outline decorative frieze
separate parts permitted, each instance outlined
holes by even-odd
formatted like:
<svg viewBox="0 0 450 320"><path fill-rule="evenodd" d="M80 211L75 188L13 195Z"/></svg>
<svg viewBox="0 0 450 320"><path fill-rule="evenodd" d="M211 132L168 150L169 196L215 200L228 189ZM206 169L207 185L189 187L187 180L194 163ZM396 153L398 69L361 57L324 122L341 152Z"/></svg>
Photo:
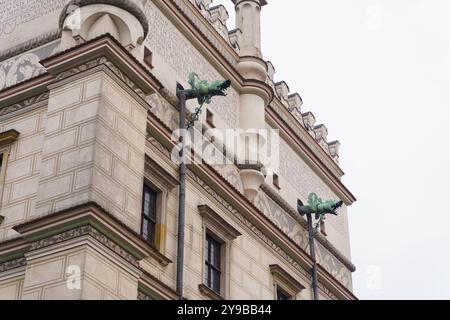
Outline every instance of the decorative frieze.
<svg viewBox="0 0 450 320"><path fill-rule="evenodd" d="M48 101L49 96L49 92L44 92L44 93L22 101L18 103L5 107L0 109L0 117L3 116L22 110L27 108L41 103L42 102Z"/></svg>
<svg viewBox="0 0 450 320"><path fill-rule="evenodd" d="M154 300L154 299L140 291L138 291L138 300L145 301L149 301Z"/></svg>
<svg viewBox="0 0 450 320"><path fill-rule="evenodd" d="M79 73L84 72L95 67L103 65L107 67L120 79L125 82L125 84L138 94L141 98L145 100L147 96L143 91L112 62L106 57L101 57L94 59L63 72L59 74L55 77L55 81L60 81Z"/></svg>
<svg viewBox="0 0 450 320"><path fill-rule="evenodd" d="M0 64L0 90L13 86L17 84L33 78L45 73L45 68L40 64L40 60L48 57L57 52L59 43L58 41L49 44L43 47L39 48L2 62Z"/></svg>
<svg viewBox="0 0 450 320"><path fill-rule="evenodd" d="M223 78L201 53L182 34L156 6L152 1L148 1L145 9L145 13L149 21L149 26L152 31L146 40L146 44L155 56L155 59L161 59L173 70L163 69L159 70L156 65L153 71L159 78L167 80L162 80L163 84L174 92L176 82L184 83L193 69L204 79L211 82ZM214 113L222 118L228 128L236 128L238 125L238 114L239 96L233 88L230 88L226 97L220 99L216 99L211 103L210 107ZM186 5L183 0L175 0L176 3L180 2L184 8ZM186 7L184 13L189 13L190 7ZM174 74L168 78L169 72Z"/></svg>
<svg viewBox="0 0 450 320"><path fill-rule="evenodd" d="M0 264L0 273L14 269L25 266L26 264L26 259L25 257L21 257L10 261L5 262Z"/></svg>
<svg viewBox="0 0 450 320"><path fill-rule="evenodd" d="M114 242L105 235L90 225L86 225L70 230L64 232L38 241L32 242L29 250L33 251L44 248L84 236L89 236L93 238L106 247L121 257L134 266L139 267L139 263L136 258Z"/></svg>

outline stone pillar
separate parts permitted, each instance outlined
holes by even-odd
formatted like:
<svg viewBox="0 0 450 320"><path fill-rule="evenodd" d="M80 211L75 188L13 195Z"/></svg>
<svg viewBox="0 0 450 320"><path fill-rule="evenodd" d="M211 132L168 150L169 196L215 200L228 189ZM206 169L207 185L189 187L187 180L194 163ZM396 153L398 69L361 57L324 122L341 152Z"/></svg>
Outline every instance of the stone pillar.
<svg viewBox="0 0 450 320"><path fill-rule="evenodd" d="M238 156L241 170L240 174L244 189L245 194L249 200L253 201L257 194L260 186L264 183L264 176L261 171L259 150L266 142L265 135L260 131L266 129L265 122L265 108L269 102L267 93L253 85L244 86L240 93L240 127L243 131L240 141L241 147ZM240 30L242 34L238 39L239 51L240 59L237 68L241 75L247 80L256 80L261 83L265 83L267 78L267 66L266 62L262 60L260 20L261 7L268 3L264 0L233 0L236 12L236 28Z"/></svg>
<svg viewBox="0 0 450 320"><path fill-rule="evenodd" d="M236 28L242 30L242 36L240 46L241 50L240 54L243 56L253 56L262 58L261 47L261 24L260 17L261 7L267 4L266 0L232 0L235 5L236 17Z"/></svg>

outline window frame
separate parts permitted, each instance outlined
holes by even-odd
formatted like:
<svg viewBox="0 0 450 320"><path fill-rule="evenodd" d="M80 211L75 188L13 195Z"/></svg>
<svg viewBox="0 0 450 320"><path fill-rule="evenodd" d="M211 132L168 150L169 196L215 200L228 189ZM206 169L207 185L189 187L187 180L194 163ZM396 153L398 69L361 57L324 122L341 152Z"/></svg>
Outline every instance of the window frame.
<svg viewBox="0 0 450 320"><path fill-rule="evenodd" d="M222 258L224 254L223 250L224 242L219 240L207 230L205 237L205 262L204 260L205 268L205 273L204 271L205 280L204 278L205 286L212 290L216 293L220 295L222 291L223 286L222 281L223 260ZM214 277L211 277L211 273L218 275L219 280L218 284L219 288L215 288ZM218 261L217 266L215 263L216 257L210 257L214 253L218 256ZM216 246L216 250L213 253L212 246Z"/></svg>
<svg viewBox="0 0 450 320"><path fill-rule="evenodd" d="M291 300L299 300L300 294L306 287L303 285L296 279L291 275L292 273L285 270L279 265L275 264L269 266L273 279L274 295L274 299L278 301L278 292L280 291L286 295L291 297L290 301Z"/></svg>
<svg viewBox="0 0 450 320"><path fill-rule="evenodd" d="M276 300L278 301L293 300L293 296L290 293L277 283L276 286ZM286 297L288 299L280 299L280 294Z"/></svg>
<svg viewBox="0 0 450 320"><path fill-rule="evenodd" d="M215 129L216 128L215 121L214 122L215 117L214 113L208 108L207 107L206 114L206 123L213 129Z"/></svg>
<svg viewBox="0 0 450 320"><path fill-rule="evenodd" d="M207 297L214 300L226 300L230 295L230 286L231 250L233 241L242 234L223 218L225 215L220 215L208 205L202 205L198 207L199 212L203 219L203 233L202 266L202 284L199 285L200 292ZM206 281L206 236L212 237L217 242L221 244L220 249L220 263L221 267L220 284L220 294L207 286Z"/></svg>
<svg viewBox="0 0 450 320"><path fill-rule="evenodd" d="M160 193L151 186L148 182L144 181L143 190L142 208L141 213L141 236L152 246L156 247L157 239L158 216L158 205L161 200L160 197ZM154 205L154 218L150 217L145 214L145 201L146 189L150 189L150 193L153 193L155 197L153 207ZM153 234L152 239L150 239L144 235L144 226L146 221L149 221L153 226Z"/></svg>
<svg viewBox="0 0 450 320"><path fill-rule="evenodd" d="M6 176L9 159L11 152L11 148L13 143L18 140L20 134L17 130L12 129L4 132L0 133L0 154L1 158L0 177L0 206L3 199L4 186L6 181ZM4 223L5 218L4 216L0 215L0 225Z"/></svg>
<svg viewBox="0 0 450 320"><path fill-rule="evenodd" d="M146 184L154 191L158 193L156 204L157 202L156 219L156 240L154 246L155 249L163 255L166 255L166 235L167 213L167 208L170 194L174 188L178 185L177 179L173 177L158 163L147 155L145 157L144 184ZM143 225L141 220L141 230ZM142 203L143 205L143 198Z"/></svg>

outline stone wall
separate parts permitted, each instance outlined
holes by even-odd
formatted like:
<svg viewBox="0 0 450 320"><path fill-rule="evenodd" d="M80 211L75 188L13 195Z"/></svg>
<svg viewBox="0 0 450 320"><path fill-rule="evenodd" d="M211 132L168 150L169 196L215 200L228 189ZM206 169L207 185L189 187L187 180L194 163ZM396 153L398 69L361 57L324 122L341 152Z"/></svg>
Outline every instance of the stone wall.
<svg viewBox="0 0 450 320"><path fill-rule="evenodd" d="M94 201L117 217L137 232L140 232L141 206L144 164L144 155L146 120L146 110L141 106L114 81L105 75L97 75L68 83L52 90L49 100L42 161L42 169L39 179L39 188L35 216L39 216L59 211L90 201Z"/></svg>
<svg viewBox="0 0 450 320"><path fill-rule="evenodd" d="M81 238L56 250L53 247L38 249L27 254L27 261L25 277L23 285L23 294L21 299L29 300L114 300L137 299L138 273L127 265L111 251L106 251L93 240Z"/></svg>
<svg viewBox="0 0 450 320"><path fill-rule="evenodd" d="M12 116L3 116L0 120L2 132L10 129L14 129L20 132L19 140L12 144L6 170L6 175L1 202L1 214L6 217L4 221L0 226L0 242L17 236L17 233L11 228L32 218L36 201L38 186L38 181L41 169L41 158L45 127L46 117L46 106L39 103L35 106L29 106L31 110L25 113ZM42 103L46 104L46 100Z"/></svg>

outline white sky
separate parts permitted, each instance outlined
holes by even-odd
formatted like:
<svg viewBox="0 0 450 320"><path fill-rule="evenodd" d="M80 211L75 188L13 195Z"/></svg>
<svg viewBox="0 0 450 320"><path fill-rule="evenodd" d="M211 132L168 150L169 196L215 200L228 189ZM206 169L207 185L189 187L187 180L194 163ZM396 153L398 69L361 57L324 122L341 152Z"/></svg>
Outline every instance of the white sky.
<svg viewBox="0 0 450 320"><path fill-rule="evenodd" d="M329 129L329 141L338 139L341 143L341 166L346 173L343 181L359 200L349 210L353 262L359 270L354 274L355 293L362 299L450 299L450 207L446 204L450 197L449 187L450 175L450 129L450 0L268 0L269 4L263 8L263 53L266 60L271 60L276 69L276 81L286 80L292 92L299 92L305 103L303 111L313 111L319 124L324 123ZM216 0L213 4L224 3L227 7L234 25L233 6L230 0Z"/></svg>

